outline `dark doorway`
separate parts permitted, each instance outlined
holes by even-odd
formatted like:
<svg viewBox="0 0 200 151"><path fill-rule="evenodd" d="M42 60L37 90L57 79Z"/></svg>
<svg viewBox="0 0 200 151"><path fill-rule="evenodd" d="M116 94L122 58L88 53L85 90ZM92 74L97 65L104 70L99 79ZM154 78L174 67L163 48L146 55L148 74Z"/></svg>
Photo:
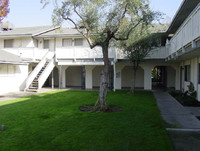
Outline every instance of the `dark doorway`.
<svg viewBox="0 0 200 151"><path fill-rule="evenodd" d="M167 77L166 66L157 66L153 69L152 70L152 89L165 89L167 86Z"/></svg>

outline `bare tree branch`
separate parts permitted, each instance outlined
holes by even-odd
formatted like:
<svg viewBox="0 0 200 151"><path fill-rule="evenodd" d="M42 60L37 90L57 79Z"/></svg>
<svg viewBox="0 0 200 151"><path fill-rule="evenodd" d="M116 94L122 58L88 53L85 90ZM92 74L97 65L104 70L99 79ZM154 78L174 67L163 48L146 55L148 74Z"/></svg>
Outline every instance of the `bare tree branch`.
<svg viewBox="0 0 200 151"><path fill-rule="evenodd" d="M85 39L86 37L86 39L88 42L91 49L92 49L99 44L97 43L94 44L92 41L90 36L86 35L85 35L84 31L82 31L78 25L70 18L68 17L64 17L66 16L62 15L62 18L66 20L69 20L71 23L72 21L72 23L75 27L78 32L82 34Z"/></svg>
<svg viewBox="0 0 200 151"><path fill-rule="evenodd" d="M113 37L114 39L118 41L121 40L121 41L128 40L128 39L130 35L133 30L134 29L140 24L142 20L140 20L140 22L139 20L137 24L136 24L131 28L130 29L124 39L124 37L116 37L114 33Z"/></svg>
<svg viewBox="0 0 200 151"><path fill-rule="evenodd" d="M119 21L118 25L117 25L115 30L114 30L112 34L114 35L117 31L118 32L119 29L121 25L122 21L123 20L125 16L127 11L128 4L127 2L124 9L124 13L123 11L122 16Z"/></svg>

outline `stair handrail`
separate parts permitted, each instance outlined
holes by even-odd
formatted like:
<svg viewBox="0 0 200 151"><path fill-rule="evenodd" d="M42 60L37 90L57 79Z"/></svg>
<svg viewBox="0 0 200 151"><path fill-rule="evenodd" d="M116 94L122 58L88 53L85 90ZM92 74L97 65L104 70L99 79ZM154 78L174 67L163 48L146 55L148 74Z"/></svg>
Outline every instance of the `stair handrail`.
<svg viewBox="0 0 200 151"><path fill-rule="evenodd" d="M49 52L47 52L36 67L34 69L28 77L26 81L26 86L25 90L27 90L33 81L40 71L45 64L47 60L47 57Z"/></svg>
<svg viewBox="0 0 200 151"><path fill-rule="evenodd" d="M52 58L51 59L51 60L46 67L38 79L38 89L42 88L43 85L48 77L55 66L55 53Z"/></svg>

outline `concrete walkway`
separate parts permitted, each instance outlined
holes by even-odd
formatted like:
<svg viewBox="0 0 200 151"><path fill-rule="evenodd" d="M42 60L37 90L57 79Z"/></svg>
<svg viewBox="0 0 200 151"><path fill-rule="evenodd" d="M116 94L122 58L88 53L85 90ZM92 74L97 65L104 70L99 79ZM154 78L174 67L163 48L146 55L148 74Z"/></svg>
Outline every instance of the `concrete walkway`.
<svg viewBox="0 0 200 151"><path fill-rule="evenodd" d="M184 107L178 102L170 95L166 92L160 91L155 91L154 94L155 97L162 116L166 124L166 128L170 139L174 147L175 151L200 151L200 121L192 114L190 110Z"/></svg>
<svg viewBox="0 0 200 151"><path fill-rule="evenodd" d="M43 93L57 90L59 89L44 88L43 88L38 92L22 92L24 91L16 92L12 92L0 95L0 101L4 101L18 98L26 96L29 96L35 94Z"/></svg>

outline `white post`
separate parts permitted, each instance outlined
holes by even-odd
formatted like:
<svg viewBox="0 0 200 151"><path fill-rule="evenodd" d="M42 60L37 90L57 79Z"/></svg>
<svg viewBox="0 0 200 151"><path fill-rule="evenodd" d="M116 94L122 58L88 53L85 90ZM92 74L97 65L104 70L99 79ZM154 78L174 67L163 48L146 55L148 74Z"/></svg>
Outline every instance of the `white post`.
<svg viewBox="0 0 200 151"><path fill-rule="evenodd" d="M54 70L52 70L52 89L54 89Z"/></svg>
<svg viewBox="0 0 200 151"><path fill-rule="evenodd" d="M114 79L113 84L113 90L115 93L116 89L116 66L114 61L113 65L114 75L113 81Z"/></svg>
<svg viewBox="0 0 200 151"><path fill-rule="evenodd" d="M180 65L178 64L174 64L170 66L174 68L172 69L175 69L176 73L175 80L175 88L176 90L180 90L181 89L180 86L180 77L181 79L180 74L181 71L180 70Z"/></svg>
<svg viewBox="0 0 200 151"><path fill-rule="evenodd" d="M59 68L59 89L63 88L62 87L62 65L60 65Z"/></svg>
<svg viewBox="0 0 200 151"><path fill-rule="evenodd" d="M66 88L66 72L65 72L68 67L69 66L62 66L62 88Z"/></svg>
<svg viewBox="0 0 200 151"><path fill-rule="evenodd" d="M115 64L115 73L116 71L114 78L115 83L114 86L115 84L115 89L122 89L122 83L121 85L122 77L121 79L122 75L122 69L126 66L122 64L123 65L117 64Z"/></svg>
<svg viewBox="0 0 200 151"><path fill-rule="evenodd" d="M145 64L140 66L144 69L144 90L152 90L152 69L153 69L155 65L149 65Z"/></svg>
<svg viewBox="0 0 200 151"><path fill-rule="evenodd" d="M85 78L86 82L85 80L86 84L86 89L92 89L93 88L92 81L92 70L96 67L94 66L85 66Z"/></svg>

